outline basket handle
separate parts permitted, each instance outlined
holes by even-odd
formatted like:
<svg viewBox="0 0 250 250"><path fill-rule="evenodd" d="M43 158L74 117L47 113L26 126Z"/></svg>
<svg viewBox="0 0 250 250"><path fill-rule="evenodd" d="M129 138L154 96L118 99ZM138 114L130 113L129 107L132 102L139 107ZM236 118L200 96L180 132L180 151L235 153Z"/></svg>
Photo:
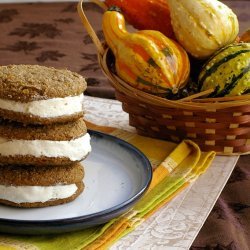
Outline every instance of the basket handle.
<svg viewBox="0 0 250 250"><path fill-rule="evenodd" d="M204 91L203 91L189 96L181 99L179 100L177 100L177 102L181 102L192 101L194 99L200 98L200 97L208 95L214 92L214 89L209 89Z"/></svg>
<svg viewBox="0 0 250 250"><path fill-rule="evenodd" d="M83 25L87 31L88 33L95 45L99 54L104 55L105 50L101 42L96 34L96 33L88 20L85 13L83 9L83 0L78 1L77 10ZM107 9L106 5L104 3L97 0L92 0L89 2L92 2L96 4L102 8L103 10Z"/></svg>

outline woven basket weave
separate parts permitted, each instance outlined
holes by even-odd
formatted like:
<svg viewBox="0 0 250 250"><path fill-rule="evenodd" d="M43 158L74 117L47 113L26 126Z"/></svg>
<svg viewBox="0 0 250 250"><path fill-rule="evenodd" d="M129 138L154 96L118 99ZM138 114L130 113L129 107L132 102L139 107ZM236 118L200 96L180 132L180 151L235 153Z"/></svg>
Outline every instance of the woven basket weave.
<svg viewBox="0 0 250 250"><path fill-rule="evenodd" d="M109 48L102 44L99 40L89 22L83 10L82 0L78 3L78 11L84 26L88 32L97 48L99 64L105 74L111 82L115 89L117 99L122 102L123 110L129 114L129 123L137 129L138 134L146 136L169 140L174 142L178 142L184 139L190 139L197 143L203 151L208 151L212 150L221 155L238 155L250 153L250 95L239 96L235 97L213 98L199 99L197 98L205 93L193 95L183 99L175 101L169 100L143 92L132 87L117 76L113 70L114 58ZM99 1L91 0L94 2L100 5Z"/></svg>

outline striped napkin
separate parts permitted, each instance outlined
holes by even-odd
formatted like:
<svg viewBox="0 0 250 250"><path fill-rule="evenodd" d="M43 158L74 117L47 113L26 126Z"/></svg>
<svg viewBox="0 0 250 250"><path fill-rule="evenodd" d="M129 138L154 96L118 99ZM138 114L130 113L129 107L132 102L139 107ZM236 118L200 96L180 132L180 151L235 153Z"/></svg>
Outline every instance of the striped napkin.
<svg viewBox="0 0 250 250"><path fill-rule="evenodd" d="M86 122L88 128L111 134L127 141L141 150L150 160L154 169L152 182L147 192L139 202L129 211L123 215L110 221L104 225L99 226L77 232L63 234L61 235L39 236L28 236L6 235L0 234L0 250L28 249L55 250L69 250L87 249L91 250L98 249L108 249L113 243L133 230L142 223L155 212L168 202L202 174L207 170L215 156L215 152L201 152L197 144L189 140L185 140L178 145L173 143L150 138L143 137L136 134L114 128L102 127Z"/></svg>

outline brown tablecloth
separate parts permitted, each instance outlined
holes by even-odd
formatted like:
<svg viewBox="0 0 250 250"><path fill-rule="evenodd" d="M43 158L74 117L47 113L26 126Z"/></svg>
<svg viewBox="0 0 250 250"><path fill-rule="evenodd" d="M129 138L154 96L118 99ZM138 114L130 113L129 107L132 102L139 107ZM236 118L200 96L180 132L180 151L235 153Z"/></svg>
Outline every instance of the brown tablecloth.
<svg viewBox="0 0 250 250"><path fill-rule="evenodd" d="M62 68L67 68L77 72L87 77L88 87L86 93L88 95L107 98L114 98L114 91L104 75L102 73L97 62L96 50L89 37L82 26L79 18L76 12L76 3L35 3L31 4L0 4L0 65L15 64L37 64ZM239 161L231 177L193 244L192 250L205 249L214 249L218 250L227 249L233 249L245 250L250 249L250 156L242 156ZM238 15L241 26L241 32L250 27L250 0L244 1L224 1L231 6ZM88 16L96 31L100 38L102 38L101 25L101 17L102 11L92 4L85 4Z"/></svg>

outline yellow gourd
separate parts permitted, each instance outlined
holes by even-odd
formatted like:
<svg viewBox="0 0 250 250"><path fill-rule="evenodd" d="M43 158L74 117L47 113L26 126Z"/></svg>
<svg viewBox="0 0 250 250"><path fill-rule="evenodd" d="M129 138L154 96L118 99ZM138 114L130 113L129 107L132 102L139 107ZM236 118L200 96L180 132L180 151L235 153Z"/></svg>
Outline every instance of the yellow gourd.
<svg viewBox="0 0 250 250"><path fill-rule="evenodd" d="M138 89L154 94L165 94L171 92L175 93L186 84L190 70L190 66L189 59L186 52L179 44L169 39L160 32L151 30L144 30L132 33L130 33L126 30L124 16L120 13L118 8L114 7L105 12L103 16L103 30L106 42L111 49L115 57L115 65L118 76L129 84Z"/></svg>
<svg viewBox="0 0 250 250"><path fill-rule="evenodd" d="M168 4L170 9L172 24L176 37L179 42L186 50L188 52L198 59L207 58L219 49L235 41L236 38L239 31L239 25L237 17L229 7L222 3L216 0L168 0Z"/></svg>

